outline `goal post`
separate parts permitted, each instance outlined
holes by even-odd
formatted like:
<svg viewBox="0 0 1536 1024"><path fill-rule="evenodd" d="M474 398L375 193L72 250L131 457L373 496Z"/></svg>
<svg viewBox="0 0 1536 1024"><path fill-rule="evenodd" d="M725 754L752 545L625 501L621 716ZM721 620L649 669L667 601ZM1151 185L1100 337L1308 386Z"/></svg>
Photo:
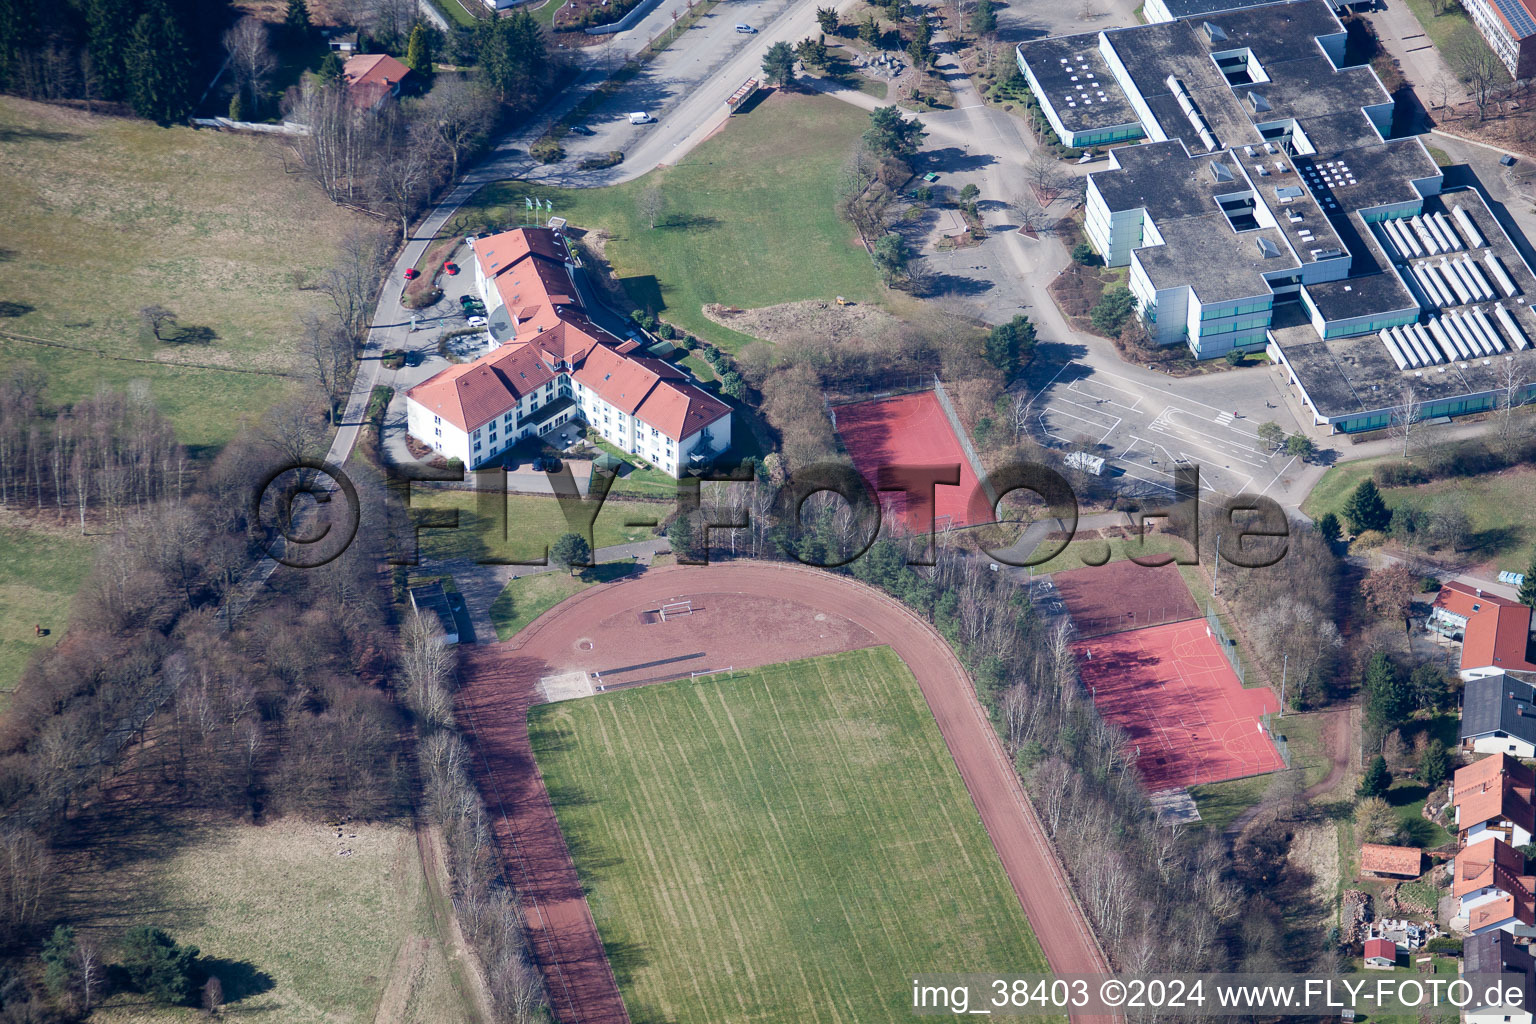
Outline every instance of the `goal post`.
<svg viewBox="0 0 1536 1024"><path fill-rule="evenodd" d="M662 621L672 618L693 614L692 599L664 603L659 607L659 616Z"/></svg>

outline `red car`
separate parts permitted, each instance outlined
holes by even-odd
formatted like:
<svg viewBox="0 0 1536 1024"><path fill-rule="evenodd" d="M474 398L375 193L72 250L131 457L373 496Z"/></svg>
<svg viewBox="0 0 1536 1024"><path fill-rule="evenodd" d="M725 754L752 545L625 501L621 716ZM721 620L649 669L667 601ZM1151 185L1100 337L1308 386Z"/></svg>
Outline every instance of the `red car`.
<svg viewBox="0 0 1536 1024"><path fill-rule="evenodd" d="M408 268L404 273L404 278L408 281L413 280L419 276L419 272L414 268Z"/></svg>
<svg viewBox="0 0 1536 1024"><path fill-rule="evenodd" d="M443 266L444 271L451 276L456 275L459 271L458 265L452 262L445 262Z"/></svg>

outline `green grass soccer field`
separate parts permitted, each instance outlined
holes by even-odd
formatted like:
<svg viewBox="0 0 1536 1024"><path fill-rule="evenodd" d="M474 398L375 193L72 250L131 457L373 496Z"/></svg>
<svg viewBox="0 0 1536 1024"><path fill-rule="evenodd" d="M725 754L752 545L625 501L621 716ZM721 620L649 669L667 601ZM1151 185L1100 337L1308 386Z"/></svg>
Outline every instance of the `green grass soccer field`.
<svg viewBox="0 0 1536 1024"><path fill-rule="evenodd" d="M913 676L889 648L880 647L763 668L629 690L534 708L530 720L534 750L633 1021L751 1021L763 1024L898 1019L909 1013L911 974L925 972L1044 971L1044 957Z"/></svg>

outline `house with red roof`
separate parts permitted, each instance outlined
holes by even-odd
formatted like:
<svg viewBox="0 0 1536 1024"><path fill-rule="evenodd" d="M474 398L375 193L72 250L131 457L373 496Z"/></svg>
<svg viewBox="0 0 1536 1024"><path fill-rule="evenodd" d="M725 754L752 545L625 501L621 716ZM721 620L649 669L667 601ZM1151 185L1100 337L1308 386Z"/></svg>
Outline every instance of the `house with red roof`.
<svg viewBox="0 0 1536 1024"><path fill-rule="evenodd" d="M594 322L583 307L572 273L574 265L561 233L548 228L524 228L472 240L477 287L484 300L495 348L472 362L447 369L407 391L407 432L439 452L472 468L485 465L519 441L571 422L585 423L617 447L676 477L692 467L706 465L732 444L730 407L698 386L681 368L646 355L639 342L614 335Z"/></svg>
<svg viewBox="0 0 1536 1024"><path fill-rule="evenodd" d="M1525 856L1503 840L1495 838L1490 842L1480 842L1461 848L1453 861L1452 895L1457 899L1459 908L1452 922L1453 927L1473 935L1505 930L1519 936L1536 936L1536 878L1525 873Z"/></svg>
<svg viewBox="0 0 1536 1024"><path fill-rule="evenodd" d="M1456 581L1448 581L1440 588L1426 623L1426 628L1461 644L1460 675L1465 680L1506 671L1536 671L1536 664L1528 660L1532 611L1530 607Z"/></svg>
<svg viewBox="0 0 1536 1024"><path fill-rule="evenodd" d="M384 54L361 54L348 57L343 68L343 77L348 89L348 96L353 106L360 109L369 110L376 108L391 96L398 96L402 84L412 73L410 68L395 58Z"/></svg>
<svg viewBox="0 0 1536 1024"><path fill-rule="evenodd" d="M1373 969L1391 969L1396 966L1397 954L1397 945L1391 939L1381 938L1366 939L1364 945L1364 966Z"/></svg>
<svg viewBox="0 0 1536 1024"><path fill-rule="evenodd" d="M1451 799L1460 843L1467 848L1490 840L1499 840L1514 848L1529 844L1536 829L1536 811L1532 802L1536 787L1536 779L1531 768L1502 752L1457 769L1451 784Z"/></svg>

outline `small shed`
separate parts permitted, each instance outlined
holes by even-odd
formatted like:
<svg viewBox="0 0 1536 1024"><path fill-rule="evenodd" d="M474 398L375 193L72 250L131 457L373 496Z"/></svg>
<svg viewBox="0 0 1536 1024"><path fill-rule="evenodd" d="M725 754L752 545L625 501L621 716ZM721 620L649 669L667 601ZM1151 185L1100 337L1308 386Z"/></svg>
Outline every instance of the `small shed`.
<svg viewBox="0 0 1536 1024"><path fill-rule="evenodd" d="M1422 870L1422 851L1417 848L1366 843L1360 847L1360 871L1363 876L1376 878L1413 879L1418 877Z"/></svg>
<svg viewBox="0 0 1536 1024"><path fill-rule="evenodd" d="M1365 940L1364 947L1364 964L1367 968L1378 969L1392 969L1396 967L1397 953L1397 948L1395 943L1388 939L1379 938Z"/></svg>

